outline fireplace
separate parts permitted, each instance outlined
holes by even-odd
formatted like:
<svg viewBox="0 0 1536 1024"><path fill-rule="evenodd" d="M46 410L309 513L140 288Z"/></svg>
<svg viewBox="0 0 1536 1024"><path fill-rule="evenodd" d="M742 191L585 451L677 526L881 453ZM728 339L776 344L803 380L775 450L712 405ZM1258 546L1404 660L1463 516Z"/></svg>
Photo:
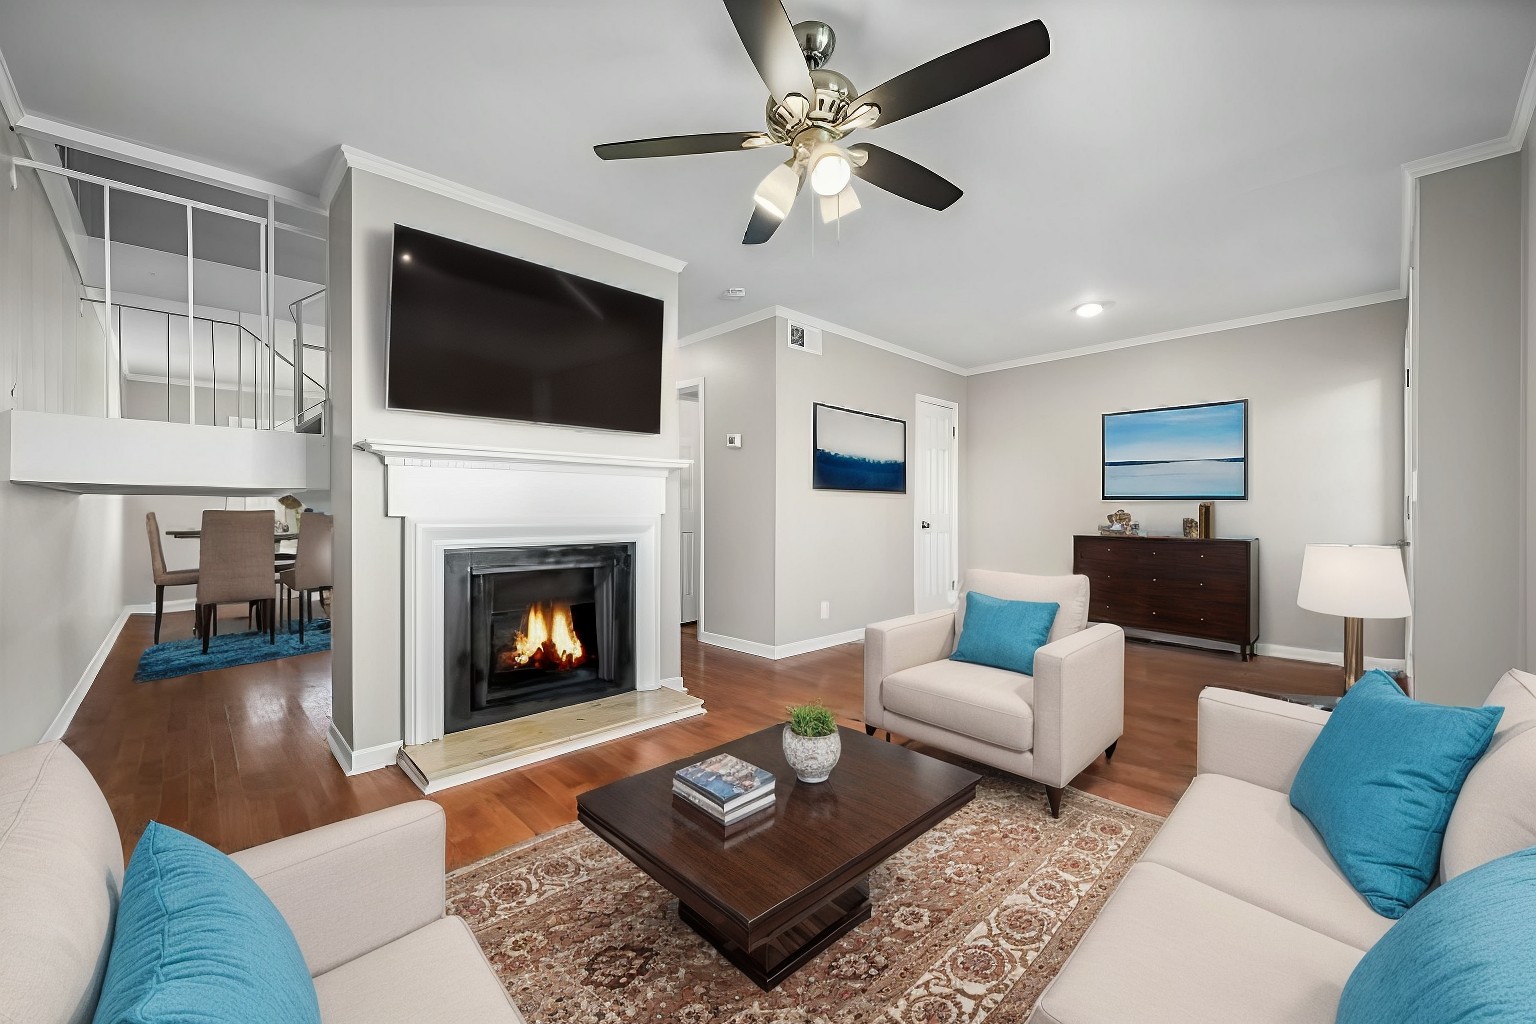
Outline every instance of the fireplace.
<svg viewBox="0 0 1536 1024"><path fill-rule="evenodd" d="M634 544L607 543L452 549L444 553L444 733L452 733L611 696L636 689Z"/></svg>

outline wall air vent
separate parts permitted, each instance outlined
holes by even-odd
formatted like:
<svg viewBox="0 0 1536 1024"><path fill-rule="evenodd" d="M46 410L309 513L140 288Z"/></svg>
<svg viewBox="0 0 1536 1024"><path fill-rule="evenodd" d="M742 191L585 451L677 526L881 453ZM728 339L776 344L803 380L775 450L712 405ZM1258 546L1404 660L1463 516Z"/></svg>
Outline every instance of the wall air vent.
<svg viewBox="0 0 1536 1024"><path fill-rule="evenodd" d="M785 342L789 348L818 355L822 354L822 332L820 328L803 325L787 319L783 321L785 325Z"/></svg>

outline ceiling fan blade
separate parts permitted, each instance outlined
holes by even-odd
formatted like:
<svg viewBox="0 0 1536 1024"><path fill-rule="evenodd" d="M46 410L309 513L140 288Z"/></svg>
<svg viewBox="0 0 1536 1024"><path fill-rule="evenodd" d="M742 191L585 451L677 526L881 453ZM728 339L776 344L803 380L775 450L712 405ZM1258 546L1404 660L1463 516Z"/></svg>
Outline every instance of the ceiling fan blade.
<svg viewBox="0 0 1536 1024"><path fill-rule="evenodd" d="M604 160L630 159L687 155L755 149L775 144L773 139L764 132L730 132L664 137L596 145L594 149L597 155Z"/></svg>
<svg viewBox="0 0 1536 1024"><path fill-rule="evenodd" d="M771 94L780 101L793 92L811 100L815 95L807 65L791 23L780 0L723 0L743 45Z"/></svg>
<svg viewBox="0 0 1536 1024"><path fill-rule="evenodd" d="M803 184L805 175L805 162L795 157L775 168L764 178L755 191L752 216L743 238L743 245L760 244L769 240L782 222L786 219Z"/></svg>
<svg viewBox="0 0 1536 1024"><path fill-rule="evenodd" d="M877 126L883 126L965 95L1043 59L1051 52L1049 34L1041 21L1035 20L972 43L910 70L861 95L853 105L872 103L881 108Z"/></svg>
<svg viewBox="0 0 1536 1024"><path fill-rule="evenodd" d="M908 159L881 147L869 144L860 144L847 148L853 162L853 174L873 185L913 202L937 210L945 210L963 195L962 190L936 173Z"/></svg>
<svg viewBox="0 0 1536 1024"><path fill-rule="evenodd" d="M834 196L818 196L820 217L823 224L831 224L859 210L861 205L851 184Z"/></svg>

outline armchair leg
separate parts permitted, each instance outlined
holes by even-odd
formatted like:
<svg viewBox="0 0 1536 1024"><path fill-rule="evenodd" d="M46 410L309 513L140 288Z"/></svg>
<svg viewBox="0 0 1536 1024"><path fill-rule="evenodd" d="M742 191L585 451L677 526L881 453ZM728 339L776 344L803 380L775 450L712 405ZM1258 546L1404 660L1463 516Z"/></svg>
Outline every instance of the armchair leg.
<svg viewBox="0 0 1536 1024"><path fill-rule="evenodd" d="M865 727L866 735L873 737L877 731L877 728L871 725L866 724Z"/></svg>
<svg viewBox="0 0 1536 1024"><path fill-rule="evenodd" d="M1106 748L1105 753L1106 762L1111 761L1116 749L1118 743L1118 739L1110 744L1108 748Z"/></svg>
<svg viewBox="0 0 1536 1024"><path fill-rule="evenodd" d="M1052 818L1060 818L1060 808L1063 792L1063 788L1046 786L1045 788Z"/></svg>

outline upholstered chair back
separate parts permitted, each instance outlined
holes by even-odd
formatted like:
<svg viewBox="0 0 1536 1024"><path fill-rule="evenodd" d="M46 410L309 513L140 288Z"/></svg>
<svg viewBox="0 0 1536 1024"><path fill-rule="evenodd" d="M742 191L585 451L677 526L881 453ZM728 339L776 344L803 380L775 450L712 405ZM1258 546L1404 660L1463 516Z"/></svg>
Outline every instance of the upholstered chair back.
<svg viewBox="0 0 1536 1024"><path fill-rule="evenodd" d="M969 570L965 576L965 592L973 590L999 599L1038 602L1054 602L1061 605L1049 635L1049 641L1053 642L1080 631L1086 627L1089 601L1089 578L1083 575L1041 576L986 570ZM956 612L957 634L964 626L965 596L962 592Z"/></svg>
<svg viewBox="0 0 1536 1024"><path fill-rule="evenodd" d="M203 511L199 555L199 573L196 602L202 605L274 599L275 593L274 552L274 514L270 511L209 511Z"/></svg>
<svg viewBox="0 0 1536 1024"><path fill-rule="evenodd" d="M164 556L161 537L156 514L150 511L146 516L146 522L152 570L153 582L158 585L164 585L167 575L167 568Z"/></svg>
<svg viewBox="0 0 1536 1024"><path fill-rule="evenodd" d="M1455 805L1445 833L1441 861L1441 880L1447 880L1499 857L1536 845L1536 675L1511 669L1495 686L1484 704L1506 708L1489 748L1468 776Z"/></svg>
<svg viewBox="0 0 1536 1024"><path fill-rule="evenodd" d="M330 515L307 511L300 520L293 588L300 590L310 590L332 586L332 543L334 518Z"/></svg>
<svg viewBox="0 0 1536 1024"><path fill-rule="evenodd" d="M123 873L122 844L108 803L83 763L61 742L51 742L0 756L0 1020L45 1024L89 1024L93 1017L110 947Z"/></svg>

